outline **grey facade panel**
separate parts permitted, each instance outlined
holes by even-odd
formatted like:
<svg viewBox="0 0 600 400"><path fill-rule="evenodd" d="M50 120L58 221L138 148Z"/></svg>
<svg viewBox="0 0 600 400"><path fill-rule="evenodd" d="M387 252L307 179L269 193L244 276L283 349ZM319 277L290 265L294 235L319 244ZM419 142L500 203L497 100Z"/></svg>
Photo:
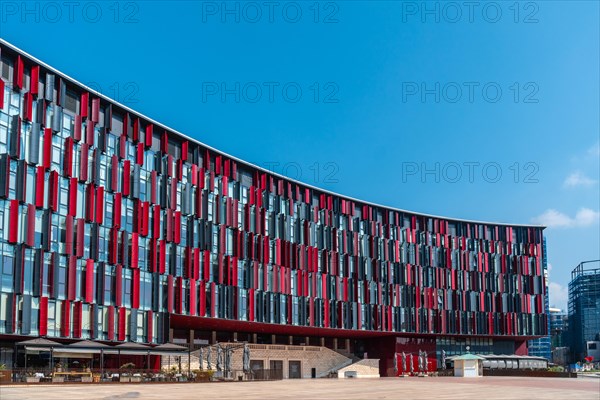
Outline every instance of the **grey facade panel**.
<svg viewBox="0 0 600 400"><path fill-rule="evenodd" d="M54 105L52 112L52 121L51 125L52 129L54 132L58 132L62 130L63 126L63 108L57 105Z"/></svg>
<svg viewBox="0 0 600 400"><path fill-rule="evenodd" d="M41 138L40 133L41 127L39 123L32 123L32 129L30 133L29 142L29 151L28 158L30 163L39 164L39 158L40 140Z"/></svg>
<svg viewBox="0 0 600 400"><path fill-rule="evenodd" d="M45 91L45 96L44 96L47 101L52 102L54 101L54 95L55 79L55 75L53 74L46 74Z"/></svg>

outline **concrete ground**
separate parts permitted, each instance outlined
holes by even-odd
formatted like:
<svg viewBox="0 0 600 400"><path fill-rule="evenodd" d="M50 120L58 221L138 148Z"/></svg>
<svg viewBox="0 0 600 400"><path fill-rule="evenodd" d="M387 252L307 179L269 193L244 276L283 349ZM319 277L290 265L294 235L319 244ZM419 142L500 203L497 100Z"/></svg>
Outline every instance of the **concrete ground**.
<svg viewBox="0 0 600 400"><path fill-rule="evenodd" d="M46 400L102 399L107 400L130 399L243 399L251 400L274 399L337 399L341 400L358 399L374 400L379 399L439 399L516 400L555 399L600 400L600 379L488 377L467 379L446 377L430 378L413 378L291 380L264 382L250 382L158 384L82 384L58 385L0 386L0 399L5 400L29 399Z"/></svg>

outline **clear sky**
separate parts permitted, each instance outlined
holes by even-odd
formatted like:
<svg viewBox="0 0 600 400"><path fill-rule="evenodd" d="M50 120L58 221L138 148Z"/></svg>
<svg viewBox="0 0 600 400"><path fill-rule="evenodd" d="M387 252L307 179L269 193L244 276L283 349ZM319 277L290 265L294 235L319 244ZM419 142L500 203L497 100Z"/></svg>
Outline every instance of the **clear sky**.
<svg viewBox="0 0 600 400"><path fill-rule="evenodd" d="M0 6L0 36L56 68L147 115L223 151L305 182L361 199L415 211L461 218L517 223L547 224L551 304L565 308L570 270L581 261L600 258L599 194L599 61L600 13L598 1L483 2L313 1L203 2L199 1L37 2L4 1Z"/></svg>

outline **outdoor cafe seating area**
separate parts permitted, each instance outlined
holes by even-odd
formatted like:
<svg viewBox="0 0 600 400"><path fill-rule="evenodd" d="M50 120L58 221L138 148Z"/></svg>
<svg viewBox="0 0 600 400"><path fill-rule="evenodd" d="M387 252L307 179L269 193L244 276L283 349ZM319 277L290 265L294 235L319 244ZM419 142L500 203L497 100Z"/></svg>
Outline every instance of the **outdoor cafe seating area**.
<svg viewBox="0 0 600 400"><path fill-rule="evenodd" d="M86 340L68 344L64 344L41 338L16 343L14 368L2 371L2 383L35 383L50 382L54 383L73 382L93 383L110 382L149 382L192 381L201 380L210 374L183 368L181 360L189 359L189 348L169 343L156 346L149 346L136 343L124 343L112 345ZM161 368L161 356L175 356L180 362L166 369Z"/></svg>

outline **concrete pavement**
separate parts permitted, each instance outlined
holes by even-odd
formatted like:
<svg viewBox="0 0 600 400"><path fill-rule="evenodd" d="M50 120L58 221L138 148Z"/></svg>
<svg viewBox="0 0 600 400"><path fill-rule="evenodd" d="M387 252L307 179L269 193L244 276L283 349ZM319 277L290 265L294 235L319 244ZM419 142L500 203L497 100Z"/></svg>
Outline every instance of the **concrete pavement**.
<svg viewBox="0 0 600 400"><path fill-rule="evenodd" d="M490 377L466 379L449 377L427 378L407 378L355 379L343 379L290 380L263 382L223 382L205 383L96 384L5 386L0 386L0 400L23 400L28 399L43 400L85 400L98 399L107 400L130 399L244 399L251 400L308 399L312 400L325 399L347 400L356 399L419 399L428 400L437 399L518 400L557 399L600 400L600 379Z"/></svg>

